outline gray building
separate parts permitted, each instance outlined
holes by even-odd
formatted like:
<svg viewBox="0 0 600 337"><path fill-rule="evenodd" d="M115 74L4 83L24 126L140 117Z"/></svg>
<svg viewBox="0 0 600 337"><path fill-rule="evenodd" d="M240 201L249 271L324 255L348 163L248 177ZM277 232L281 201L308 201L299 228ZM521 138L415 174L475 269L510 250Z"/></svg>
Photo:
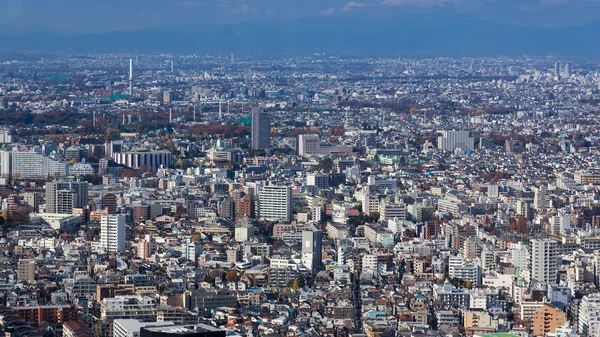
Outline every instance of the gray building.
<svg viewBox="0 0 600 337"><path fill-rule="evenodd" d="M267 113L256 105L252 109L252 149L257 150L266 150L271 147L270 140L270 119Z"/></svg>
<svg viewBox="0 0 600 337"><path fill-rule="evenodd" d="M309 256L311 257L312 262L311 266L312 270L320 270L322 263L322 231L318 230L306 230L302 232L302 252L303 258Z"/></svg>
<svg viewBox="0 0 600 337"><path fill-rule="evenodd" d="M86 182L63 180L59 180L46 183L46 213L68 214L72 213L73 208L83 208L88 202L88 183Z"/></svg>

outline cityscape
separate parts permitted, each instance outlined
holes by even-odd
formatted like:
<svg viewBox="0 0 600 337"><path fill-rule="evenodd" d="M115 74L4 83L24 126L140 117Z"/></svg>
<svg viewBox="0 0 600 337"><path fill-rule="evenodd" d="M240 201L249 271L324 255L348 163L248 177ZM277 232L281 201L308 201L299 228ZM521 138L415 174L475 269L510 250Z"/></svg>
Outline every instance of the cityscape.
<svg viewBox="0 0 600 337"><path fill-rule="evenodd" d="M508 57L352 57L326 52L261 58L243 53L186 54L164 53L82 53L13 51L0 53L0 331L10 337L165 337L370 337L469 336L568 337L600 335L600 63L593 57L534 56Z"/></svg>

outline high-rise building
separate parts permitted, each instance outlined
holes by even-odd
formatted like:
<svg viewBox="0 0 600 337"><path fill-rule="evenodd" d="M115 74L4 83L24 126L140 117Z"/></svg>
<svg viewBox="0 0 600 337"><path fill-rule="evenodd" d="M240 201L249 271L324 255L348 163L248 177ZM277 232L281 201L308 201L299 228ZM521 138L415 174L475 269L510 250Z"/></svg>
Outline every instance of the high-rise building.
<svg viewBox="0 0 600 337"><path fill-rule="evenodd" d="M291 221L292 215L292 198L291 187L285 186L278 186L273 185L269 186L266 186L260 191L258 204L259 216L262 219L273 221L282 220Z"/></svg>
<svg viewBox="0 0 600 337"><path fill-rule="evenodd" d="M260 108L255 104L252 108L252 135L251 133L252 141L252 149L257 150L267 150L271 148L270 139L270 119L268 115L264 110Z"/></svg>
<svg viewBox="0 0 600 337"><path fill-rule="evenodd" d="M555 284L557 279L557 263L558 247L556 241L548 239L531 239L529 248L530 256L530 268L532 280L547 284Z"/></svg>
<svg viewBox="0 0 600 337"><path fill-rule="evenodd" d="M560 78L561 72L560 73L561 67L561 66L560 62L556 61L558 62L555 62L555 76L559 78Z"/></svg>
<svg viewBox="0 0 600 337"><path fill-rule="evenodd" d="M322 261L322 231L314 229L315 230L306 230L302 232L302 256L303 262L307 263L306 262L310 263L310 267L313 271L321 269Z"/></svg>
<svg viewBox="0 0 600 337"><path fill-rule="evenodd" d="M101 217L100 228L101 232L100 243L101 247L110 252L124 252L126 243L125 222L125 216L121 215L105 215Z"/></svg>
<svg viewBox="0 0 600 337"><path fill-rule="evenodd" d="M572 64L571 62L567 62L565 65L565 75L566 77L570 77L572 74Z"/></svg>
<svg viewBox="0 0 600 337"><path fill-rule="evenodd" d="M528 220L532 220L533 218L533 213L530 206L526 201L522 200L518 200L516 204L516 214L525 218Z"/></svg>
<svg viewBox="0 0 600 337"><path fill-rule="evenodd" d="M112 193L108 193L104 195L103 195L101 199L102 203L102 210L106 210L110 213L115 213L118 207L118 203L116 195Z"/></svg>
<svg viewBox="0 0 600 337"><path fill-rule="evenodd" d="M535 190L534 197L534 201L533 208L539 212L548 209L550 205L549 201L548 190L547 185L543 184Z"/></svg>
<svg viewBox="0 0 600 337"><path fill-rule="evenodd" d="M23 193L23 202L29 207L31 211L35 213L39 212L39 206L40 196L39 192L26 192L28 193Z"/></svg>
<svg viewBox="0 0 600 337"><path fill-rule="evenodd" d="M46 185L46 213L65 214L71 214L74 208L83 208L88 202L88 183L84 182L68 180L59 180L55 181L49 182Z"/></svg>
<svg viewBox="0 0 600 337"><path fill-rule="evenodd" d="M171 91L164 91L163 94L163 103L167 103L166 104L173 102L175 100L175 96L173 92Z"/></svg>
<svg viewBox="0 0 600 337"><path fill-rule="evenodd" d="M31 259L20 259L18 263L17 270L17 278L19 282L24 282L35 283L35 260Z"/></svg>
<svg viewBox="0 0 600 337"><path fill-rule="evenodd" d="M313 134L300 134L298 142L298 153L300 156L315 155L320 154L320 139L319 135Z"/></svg>
<svg viewBox="0 0 600 337"><path fill-rule="evenodd" d="M583 297L579 306L578 319L578 327L577 332L582 336L597 336L600 332L600 294L594 293Z"/></svg>
<svg viewBox="0 0 600 337"><path fill-rule="evenodd" d="M194 196L188 196L186 199L186 211L188 220L196 219L196 201Z"/></svg>
<svg viewBox="0 0 600 337"><path fill-rule="evenodd" d="M239 200L235 205L236 221L244 217L254 218L255 209L254 200L251 195L247 194L242 197Z"/></svg>
<svg viewBox="0 0 600 337"><path fill-rule="evenodd" d="M476 235L476 228L472 226L468 225L460 226L453 227L452 232L452 248L458 250L462 249L465 241L468 237Z"/></svg>

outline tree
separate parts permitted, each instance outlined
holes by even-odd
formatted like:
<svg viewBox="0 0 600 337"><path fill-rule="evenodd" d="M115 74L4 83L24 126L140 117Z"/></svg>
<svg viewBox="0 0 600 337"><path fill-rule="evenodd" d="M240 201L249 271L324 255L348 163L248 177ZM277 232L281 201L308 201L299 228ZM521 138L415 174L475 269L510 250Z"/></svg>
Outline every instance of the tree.
<svg viewBox="0 0 600 337"><path fill-rule="evenodd" d="M303 275L298 275L298 276L291 287L295 290L297 290L304 287L305 286L305 282L304 277Z"/></svg>
<svg viewBox="0 0 600 337"><path fill-rule="evenodd" d="M18 225L25 225L29 223L29 211L26 207L20 206L15 209L15 211L11 213L11 218L14 223Z"/></svg>
<svg viewBox="0 0 600 337"><path fill-rule="evenodd" d="M228 281L238 281L239 277L239 275L237 271L236 270L232 270L228 272L227 271L225 278Z"/></svg>
<svg viewBox="0 0 600 337"><path fill-rule="evenodd" d="M322 159L319 163L317 167L318 169L328 173L332 170L333 166L333 161L331 158L327 157L327 158Z"/></svg>

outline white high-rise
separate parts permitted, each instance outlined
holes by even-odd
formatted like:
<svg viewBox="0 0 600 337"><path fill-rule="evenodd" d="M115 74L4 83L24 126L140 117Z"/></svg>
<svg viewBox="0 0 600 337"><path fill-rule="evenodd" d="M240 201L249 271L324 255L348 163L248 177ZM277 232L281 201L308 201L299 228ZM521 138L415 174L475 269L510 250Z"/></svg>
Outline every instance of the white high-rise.
<svg viewBox="0 0 600 337"><path fill-rule="evenodd" d="M592 294L582 297L581 303L579 307L578 326L578 331L579 335L584 336L598 336L600 333L600 294Z"/></svg>
<svg viewBox="0 0 600 337"><path fill-rule="evenodd" d="M285 186L278 186L273 185L269 186L266 186L260 191L258 203L259 218L273 221L282 220L287 221L291 221L292 213L292 198L291 187Z"/></svg>
<svg viewBox="0 0 600 337"><path fill-rule="evenodd" d="M126 240L125 216L119 215L106 215L101 217L100 227L101 233L100 243L102 248L103 248L108 252L125 252Z"/></svg>
<svg viewBox="0 0 600 337"><path fill-rule="evenodd" d="M557 261L558 251L557 242L549 239L531 239L529 248L530 256L530 265L531 279L542 283L551 284L556 284L557 276Z"/></svg>

